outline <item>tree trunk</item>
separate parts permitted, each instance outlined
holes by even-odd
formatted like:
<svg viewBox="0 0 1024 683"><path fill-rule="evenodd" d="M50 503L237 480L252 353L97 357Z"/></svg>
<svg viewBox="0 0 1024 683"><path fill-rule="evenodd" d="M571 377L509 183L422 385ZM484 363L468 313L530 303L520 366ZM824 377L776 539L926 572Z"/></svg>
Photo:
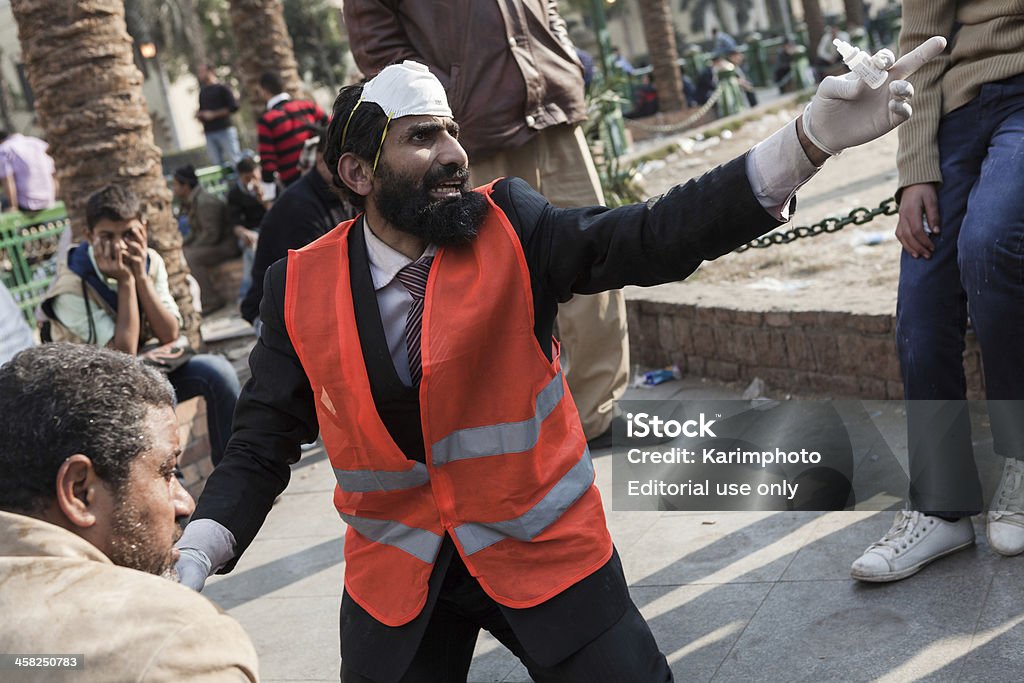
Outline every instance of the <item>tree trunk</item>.
<svg viewBox="0 0 1024 683"><path fill-rule="evenodd" d="M681 111L685 106L680 68L677 63L678 57L669 0L640 0L639 5L640 13L659 100L660 111Z"/></svg>
<svg viewBox="0 0 1024 683"><path fill-rule="evenodd" d="M765 4L770 27L774 29L782 29L787 34L792 34L792 13L790 0L766 0Z"/></svg>
<svg viewBox="0 0 1024 683"><path fill-rule="evenodd" d="M291 38L287 29L280 0L230 0L230 15L245 94L252 106L252 110L257 118L265 109L266 103L257 93L257 85L262 74L269 71L279 73L286 91L293 95L304 94L304 87L299 75Z"/></svg>
<svg viewBox="0 0 1024 683"><path fill-rule="evenodd" d="M825 23L823 14L818 0L802 0L804 20L807 26L809 44L807 46L808 53L811 57L812 61L816 58L818 45L825 31Z"/></svg>
<svg viewBox="0 0 1024 683"><path fill-rule="evenodd" d="M198 74L198 66L202 64L208 64L208 55L206 47L206 38L203 28L196 10L194 0L177 0L180 8L182 19L189 44L189 70L194 74Z"/></svg>
<svg viewBox="0 0 1024 683"><path fill-rule="evenodd" d="M199 344L199 319L194 310L186 279L187 271L181 249L181 237L171 210L171 194L161 172L161 153L154 143L150 117L142 92L143 77L133 61L132 41L126 30L123 0L12 0L11 7L17 25L22 57L35 98L35 107L55 162L61 192L76 240L85 234L85 204L90 194L108 184L123 184L135 192L144 203L149 224L149 241L166 262L171 291L183 315L185 332L194 344Z"/></svg>
<svg viewBox="0 0 1024 683"><path fill-rule="evenodd" d="M0 47L0 127L9 132L14 132L15 128L12 118L13 107L10 101L8 86L2 66L3 58L3 51Z"/></svg>
<svg viewBox="0 0 1024 683"><path fill-rule="evenodd" d="M846 28L847 32L852 32L855 28L864 28L864 5L863 0L844 0L844 4L847 23Z"/></svg>

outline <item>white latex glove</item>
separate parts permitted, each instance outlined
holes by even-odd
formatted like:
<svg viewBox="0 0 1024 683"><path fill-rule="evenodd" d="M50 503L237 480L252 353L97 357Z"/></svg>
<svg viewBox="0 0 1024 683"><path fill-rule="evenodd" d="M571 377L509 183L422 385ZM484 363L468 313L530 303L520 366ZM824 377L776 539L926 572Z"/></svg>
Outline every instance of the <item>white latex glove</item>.
<svg viewBox="0 0 1024 683"><path fill-rule="evenodd" d="M207 579L212 573L212 562L205 552L194 548L179 548L180 556L175 566L179 583L201 593Z"/></svg>
<svg viewBox="0 0 1024 683"><path fill-rule="evenodd" d="M175 566L179 582L197 591L202 590L208 577L225 565L234 555L235 539L229 530L212 519L198 519L188 524L175 546L180 551L180 557Z"/></svg>
<svg viewBox="0 0 1024 683"><path fill-rule="evenodd" d="M890 50L882 50L871 58L878 68L888 68L889 81L881 87L874 90L852 73L839 77L829 76L823 80L803 114L803 129L809 139L818 147L829 154L834 155L849 147L862 144L882 136L910 117L912 111L909 101L913 95L913 87L905 79L945 49L946 38L936 36L929 39L894 63Z"/></svg>

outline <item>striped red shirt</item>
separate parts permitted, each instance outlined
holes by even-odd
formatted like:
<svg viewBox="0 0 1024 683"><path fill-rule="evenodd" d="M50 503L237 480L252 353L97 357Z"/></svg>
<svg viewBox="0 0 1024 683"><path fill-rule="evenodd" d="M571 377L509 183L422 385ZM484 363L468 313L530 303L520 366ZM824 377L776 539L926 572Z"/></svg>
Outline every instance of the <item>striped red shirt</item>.
<svg viewBox="0 0 1024 683"><path fill-rule="evenodd" d="M322 109L315 103L307 100L290 99L278 103L261 116L257 124L258 140L258 148L264 181L271 182L275 171L284 184L288 185L299 177L300 173L297 165L305 140L312 136L313 126L327 126L328 119Z"/></svg>

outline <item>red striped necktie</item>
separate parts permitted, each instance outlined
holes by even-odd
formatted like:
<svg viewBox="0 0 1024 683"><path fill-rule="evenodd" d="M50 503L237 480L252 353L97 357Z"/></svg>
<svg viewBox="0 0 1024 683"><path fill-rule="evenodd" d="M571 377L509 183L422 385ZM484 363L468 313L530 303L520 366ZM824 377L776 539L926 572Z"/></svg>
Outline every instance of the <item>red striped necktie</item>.
<svg viewBox="0 0 1024 683"><path fill-rule="evenodd" d="M402 268L395 276L408 291L412 297L411 303L406 322L406 341L410 374L413 386L419 386L422 374L421 361L421 333L425 291L433 256L426 256Z"/></svg>

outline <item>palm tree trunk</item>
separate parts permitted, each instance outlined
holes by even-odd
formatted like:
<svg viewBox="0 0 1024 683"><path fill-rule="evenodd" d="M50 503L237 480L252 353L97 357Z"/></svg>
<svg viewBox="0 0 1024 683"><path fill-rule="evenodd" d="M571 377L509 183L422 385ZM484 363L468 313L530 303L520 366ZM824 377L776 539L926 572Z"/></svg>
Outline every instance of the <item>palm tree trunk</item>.
<svg viewBox="0 0 1024 683"><path fill-rule="evenodd" d="M808 53L815 60L819 43L825 31L825 23L823 14L818 0L802 0L804 20L807 26L809 44L807 46Z"/></svg>
<svg viewBox="0 0 1024 683"><path fill-rule="evenodd" d="M12 105L10 101L8 87L2 66L3 56L3 49L0 47L0 127L12 133L15 129L12 119Z"/></svg>
<svg viewBox="0 0 1024 683"><path fill-rule="evenodd" d="M678 57L669 0L639 0L640 13L659 100L659 106L662 111L679 111L685 107L680 69L677 63Z"/></svg>
<svg viewBox="0 0 1024 683"><path fill-rule="evenodd" d="M79 239L85 232L85 204L90 194L108 184L123 184L135 192L146 207L150 244L164 257L172 291L185 322L183 330L196 346L199 342L199 319L194 310L186 279L187 271L181 250L181 237L171 210L171 194L161 172L161 152L154 142L150 116L142 92L142 75L134 63L131 39L126 30L123 0L90 0L86 2L68 2L64 0L12 0L11 7L17 25L20 44L40 123L50 145L49 152L54 159L62 197L66 205L74 236Z"/></svg>
<svg viewBox="0 0 1024 683"><path fill-rule="evenodd" d="M198 66L202 64L208 64L208 56L203 28L196 10L194 0L178 0L185 31L189 40L189 70L194 74L198 74Z"/></svg>
<svg viewBox="0 0 1024 683"><path fill-rule="evenodd" d="M302 93L304 88L299 75L292 42L284 18L281 0L230 0L230 14L242 81L253 112L257 116L265 110L266 103L257 94L257 86L260 76L265 72L271 71L280 74L286 91L294 95Z"/></svg>
<svg viewBox="0 0 1024 683"><path fill-rule="evenodd" d="M847 22L846 27L847 32L852 32L855 28L864 28L864 5L863 0L844 0L844 4Z"/></svg>

